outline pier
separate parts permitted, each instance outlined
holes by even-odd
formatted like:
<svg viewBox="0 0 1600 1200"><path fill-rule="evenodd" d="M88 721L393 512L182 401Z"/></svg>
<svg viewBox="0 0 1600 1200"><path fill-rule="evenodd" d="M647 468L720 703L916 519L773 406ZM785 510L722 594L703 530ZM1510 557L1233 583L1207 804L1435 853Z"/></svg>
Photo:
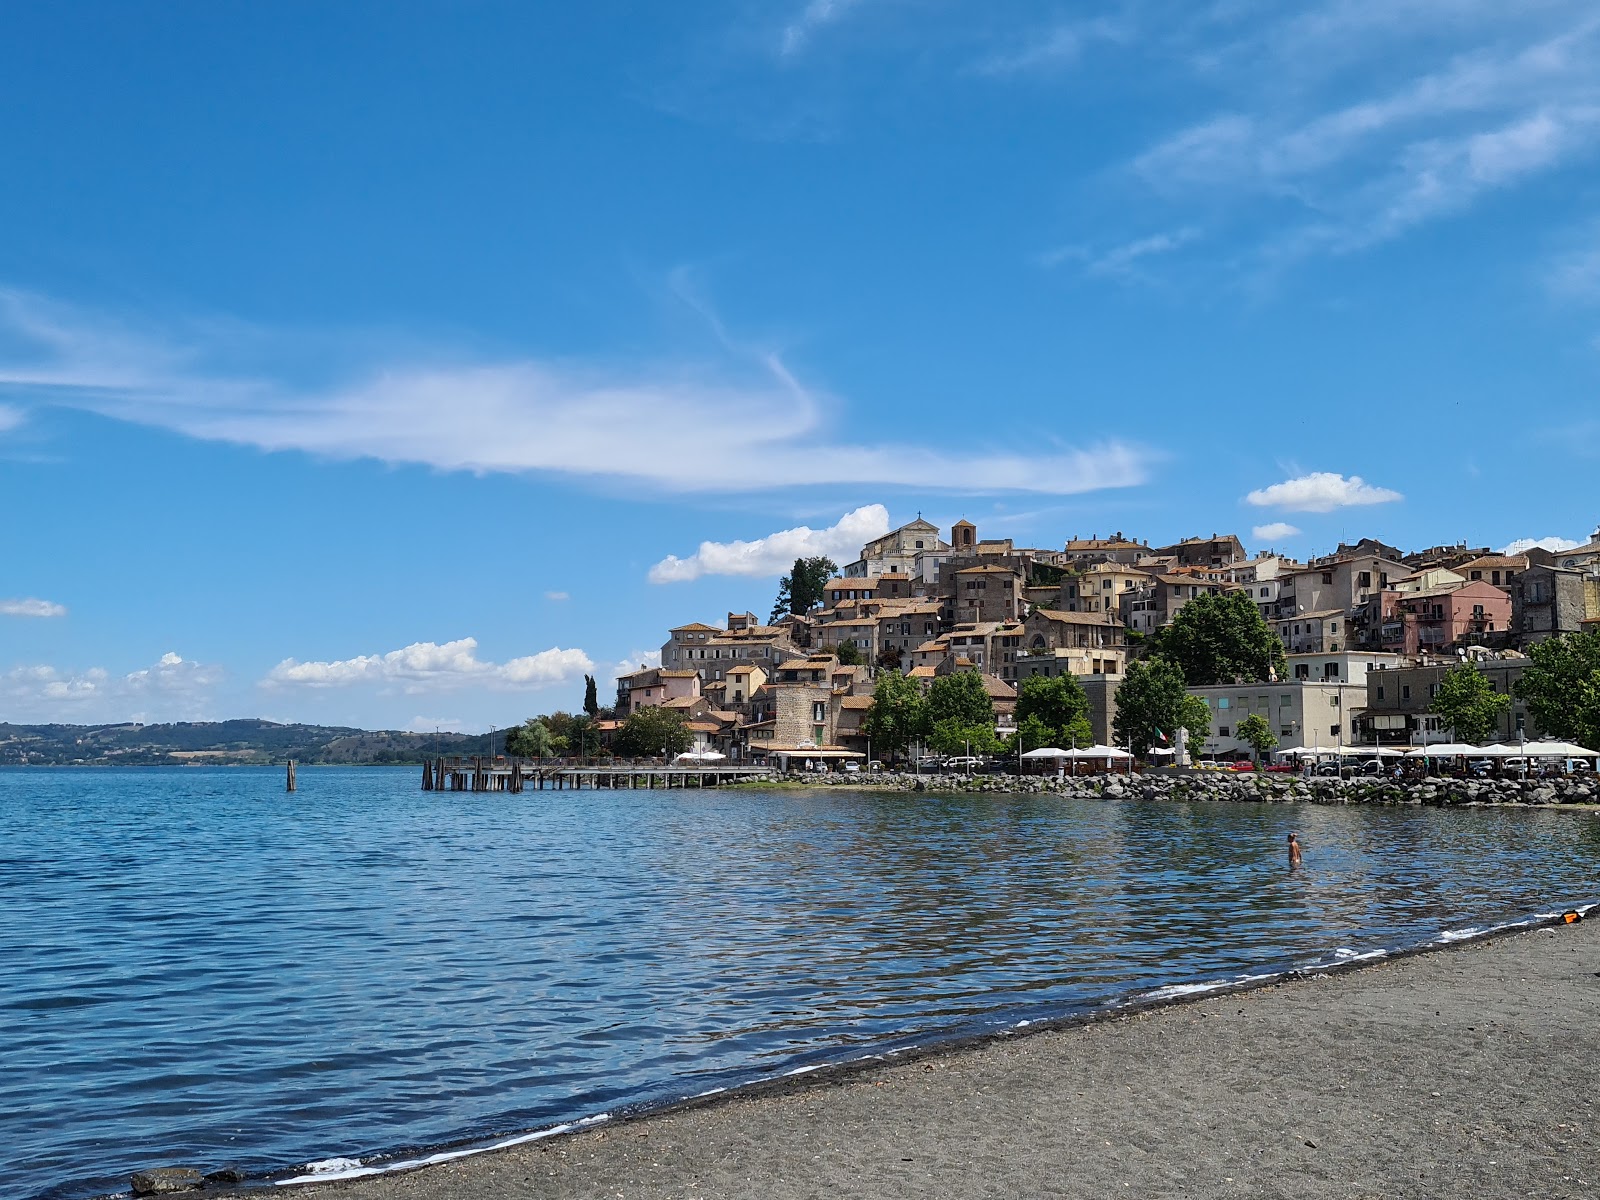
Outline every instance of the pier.
<svg viewBox="0 0 1600 1200"><path fill-rule="evenodd" d="M618 789L693 788L714 787L733 782L773 778L773 771L768 766L692 764L683 766L646 762L618 762L602 765L544 764L528 759L477 756L473 757L441 757L423 762L422 791L521 793L531 787L537 790L565 790L585 787Z"/></svg>

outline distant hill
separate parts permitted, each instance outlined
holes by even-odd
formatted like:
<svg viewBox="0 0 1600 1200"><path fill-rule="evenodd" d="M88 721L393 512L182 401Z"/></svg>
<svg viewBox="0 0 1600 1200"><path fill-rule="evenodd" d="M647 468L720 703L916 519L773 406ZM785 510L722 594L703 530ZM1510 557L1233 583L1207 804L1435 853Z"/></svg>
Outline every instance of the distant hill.
<svg viewBox="0 0 1600 1200"><path fill-rule="evenodd" d="M215 722L188 722L171 724L53 725L17 725L0 722L0 765L80 765L269 764L291 759L308 764L415 764L436 753L488 754L488 734L415 733L297 724L280 724L255 718Z"/></svg>

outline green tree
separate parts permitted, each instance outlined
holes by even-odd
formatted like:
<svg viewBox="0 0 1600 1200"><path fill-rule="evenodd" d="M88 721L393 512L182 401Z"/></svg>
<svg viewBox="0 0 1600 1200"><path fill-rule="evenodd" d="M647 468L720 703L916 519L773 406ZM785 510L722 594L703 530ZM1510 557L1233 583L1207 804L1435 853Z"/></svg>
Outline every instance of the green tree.
<svg viewBox="0 0 1600 1200"><path fill-rule="evenodd" d="M931 725L950 718L956 720L960 726L994 725L993 701L986 689L981 675L975 669L934 677L927 694L928 719Z"/></svg>
<svg viewBox="0 0 1600 1200"><path fill-rule="evenodd" d="M1058 739L1059 730L1048 725L1039 716L1030 714L1019 719L1016 732L1011 741L1009 748L1012 752L1020 751L1025 752L1045 747L1055 746Z"/></svg>
<svg viewBox="0 0 1600 1200"><path fill-rule="evenodd" d="M692 735L685 727L684 719L677 710L656 706L640 708L628 717L616 734L615 746L618 753L632 757L651 757L665 753L668 757L688 750L693 743Z"/></svg>
<svg viewBox="0 0 1600 1200"><path fill-rule="evenodd" d="M786 614L803 615L822 601L827 582L837 574L839 568L832 560L824 556L796 558L789 574L781 578L773 610L769 620L775 622Z"/></svg>
<svg viewBox="0 0 1600 1200"><path fill-rule="evenodd" d="M596 717L599 711L599 706L597 694L597 685L595 677L586 674L584 678L585 682L585 688L582 706L584 712L592 719Z"/></svg>
<svg viewBox="0 0 1600 1200"><path fill-rule="evenodd" d="M1200 760L1210 732L1211 710L1203 699L1186 694L1179 709L1180 726L1184 732L1184 745L1191 763Z"/></svg>
<svg viewBox="0 0 1600 1200"><path fill-rule="evenodd" d="M1052 740L1040 743L1064 748L1083 747L1093 744L1093 731L1088 719L1089 701L1081 685L1070 674L1053 678L1031 676L1023 679L1018 687L1017 716L1019 730L1031 717L1050 730Z"/></svg>
<svg viewBox="0 0 1600 1200"><path fill-rule="evenodd" d="M1259 714L1251 714L1239 723L1235 730L1235 736L1250 746L1258 764L1266 753L1279 743L1266 719Z"/></svg>
<svg viewBox="0 0 1600 1200"><path fill-rule="evenodd" d="M1441 717L1459 739L1475 743L1485 741L1495 729L1499 716L1511 703L1511 696L1495 691L1485 674L1469 663L1462 663L1446 672L1441 681L1428 711Z"/></svg>
<svg viewBox="0 0 1600 1200"><path fill-rule="evenodd" d="M1247 590L1197 595L1184 604L1170 624L1157 631L1150 640L1152 653L1168 659L1180 668L1189 687L1198 687L1229 683L1265 681L1274 672L1280 677L1286 672L1286 658L1280 637L1268 627Z"/></svg>
<svg viewBox="0 0 1600 1200"><path fill-rule="evenodd" d="M875 751L885 756L904 753L911 744L924 738L929 730L926 699L917 681L896 672L885 671L879 674L874 688L873 703L863 722L864 731L871 740Z"/></svg>
<svg viewBox="0 0 1600 1200"><path fill-rule="evenodd" d="M955 718L951 717L936 722L928 739L929 745L940 753L949 755L982 754L991 754L999 752L1005 747L995 734L992 723L967 725Z"/></svg>
<svg viewBox="0 0 1600 1200"><path fill-rule="evenodd" d="M1130 747L1136 755L1145 756L1152 745L1170 745L1187 718L1194 711L1187 703L1184 675L1176 664L1159 655L1129 665L1116 694L1117 713L1114 724L1115 735L1119 745Z"/></svg>
<svg viewBox="0 0 1600 1200"><path fill-rule="evenodd" d="M853 640L845 640L836 647L835 654L842 665L851 666L861 665L863 661L863 655Z"/></svg>
<svg viewBox="0 0 1600 1200"><path fill-rule="evenodd" d="M1540 732L1593 749L1600 749L1600 629L1553 638L1532 645L1527 652L1532 664L1524 671L1515 689L1524 700Z"/></svg>
<svg viewBox="0 0 1600 1200"><path fill-rule="evenodd" d="M508 729L505 736L504 749L508 755L527 758L542 758L560 753L556 739L541 718L529 718L521 725Z"/></svg>

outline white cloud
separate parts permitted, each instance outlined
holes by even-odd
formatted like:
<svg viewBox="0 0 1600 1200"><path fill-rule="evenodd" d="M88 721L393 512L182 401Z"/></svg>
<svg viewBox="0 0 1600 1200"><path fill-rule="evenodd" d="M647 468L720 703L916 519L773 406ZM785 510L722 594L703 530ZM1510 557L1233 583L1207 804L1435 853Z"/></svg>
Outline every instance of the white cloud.
<svg viewBox="0 0 1600 1200"><path fill-rule="evenodd" d="M9 616L37 618L57 618L66 616L68 611L66 607L58 603L35 598L14 599L0 600L0 615Z"/></svg>
<svg viewBox="0 0 1600 1200"><path fill-rule="evenodd" d="M1556 536L1550 536L1541 538L1526 538L1514 540L1501 550L1501 554L1511 556L1522 554L1531 549L1538 548L1554 553L1559 553L1576 548L1586 543Z"/></svg>
<svg viewBox="0 0 1600 1200"><path fill-rule="evenodd" d="M993 76L1009 76L1058 70L1076 63L1091 43L1098 41L1121 41L1129 34L1125 26L1102 17L1091 20L1058 24L1035 32L1030 37L1007 50L986 56L973 67L974 73Z"/></svg>
<svg viewBox="0 0 1600 1200"><path fill-rule="evenodd" d="M1199 57L1234 100L1134 157L1131 171L1152 189L1179 201L1213 200L1268 230L1272 252L1281 257L1356 250L1392 239L1428 221L1465 210L1483 195L1584 161L1600 150L1600 23L1592 5L1572 0L1497 5L1471 0L1334 0L1302 7L1287 21L1253 20L1244 39L1207 47ZM1253 195L1272 207L1245 209L1238 201Z"/></svg>
<svg viewBox="0 0 1600 1200"><path fill-rule="evenodd" d="M603 686L598 682L603 679L611 679L650 667L660 666L660 650L635 650L621 660L612 665L611 670L605 675L596 674L597 687Z"/></svg>
<svg viewBox="0 0 1600 1200"><path fill-rule="evenodd" d="M12 405L0 404L0 433L8 432L20 426L24 422L26 414L22 410Z"/></svg>
<svg viewBox="0 0 1600 1200"><path fill-rule="evenodd" d="M367 368L360 381L317 389L250 375L199 367L200 350L176 351L161 336L144 339L20 292L0 292L0 341L24 344L30 352L0 363L0 391L25 392L38 402L71 406L197 438L342 459L366 459L478 472L532 472L614 480L679 492L743 492L835 484L896 486L971 492L1016 491L1065 495L1144 482L1149 453L1119 442L1033 453L947 451L929 446L836 442L828 439L823 414L833 406L806 389L774 354L736 355L717 367L626 368L526 360L442 366L397 363ZM203 329L187 339L210 356L228 358L240 333L207 340ZM716 431L716 469L706 469L706 431Z"/></svg>
<svg viewBox="0 0 1600 1200"><path fill-rule="evenodd" d="M498 690L531 690L567 682L593 669L593 662L582 650L554 648L498 664L476 658L477 639L466 638L445 643L419 642L388 653L357 656L346 660L301 662L290 657L273 668L261 682L266 687L303 687L319 689L375 684L410 693L448 689L468 685L492 687Z"/></svg>
<svg viewBox="0 0 1600 1200"><path fill-rule="evenodd" d="M783 575L798 557L826 556L841 564L854 560L862 545L890 531L888 508L876 503L846 513L834 525L817 531L803 525L751 540L738 540L724 543L704 541L693 555L683 558L671 554L650 568L649 577L651 583L687 582L708 575L767 577Z"/></svg>
<svg viewBox="0 0 1600 1200"><path fill-rule="evenodd" d="M132 711L133 704L154 705L164 719L198 719L209 702L211 689L224 678L220 667L188 661L171 651L149 667L119 676L99 667L73 672L46 665L18 666L0 674L0 698L6 702L14 720L25 720L29 717L83 721L147 719L148 713Z"/></svg>
<svg viewBox="0 0 1600 1200"><path fill-rule="evenodd" d="M543 594L547 600L554 602L562 602L570 600L570 594L565 591L547 591Z"/></svg>
<svg viewBox="0 0 1600 1200"><path fill-rule="evenodd" d="M796 55L805 49L815 33L842 20L851 10L858 7L862 0L808 0L803 9L784 27L780 44L780 53L786 57Z"/></svg>
<svg viewBox="0 0 1600 1200"><path fill-rule="evenodd" d="M464 726L464 721L458 718L441 718L421 716L415 716L405 727L409 732L424 733L431 733L436 731L455 732L462 730Z"/></svg>
<svg viewBox="0 0 1600 1200"><path fill-rule="evenodd" d="M1083 261L1083 274L1131 281L1140 276L1139 265L1141 261L1152 257L1172 253L1200 238L1200 231L1192 226L1139 238L1106 251L1097 252L1081 246L1059 249L1042 256L1041 263L1048 268L1071 260Z"/></svg>
<svg viewBox="0 0 1600 1200"><path fill-rule="evenodd" d="M1260 507L1277 507L1292 511L1322 513L1345 507L1380 504L1404 499L1401 493L1368 484L1358 476L1345 477L1332 472L1315 472L1250 492L1245 498L1247 503Z"/></svg>
<svg viewBox="0 0 1600 1200"><path fill-rule="evenodd" d="M1252 531L1252 538L1257 542L1272 542L1299 536L1303 531L1291 524L1283 522L1274 522L1254 527Z"/></svg>

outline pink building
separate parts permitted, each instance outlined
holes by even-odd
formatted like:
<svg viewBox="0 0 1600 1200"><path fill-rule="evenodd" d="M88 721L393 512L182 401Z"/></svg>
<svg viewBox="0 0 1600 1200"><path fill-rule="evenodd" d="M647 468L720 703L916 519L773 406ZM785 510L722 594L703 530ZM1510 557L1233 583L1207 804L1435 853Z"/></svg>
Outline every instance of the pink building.
<svg viewBox="0 0 1600 1200"><path fill-rule="evenodd" d="M1505 590L1480 580L1453 587L1416 592L1384 591L1381 596L1382 618L1380 629L1381 650L1411 655L1473 644L1489 634L1507 631L1511 620L1511 598Z"/></svg>

